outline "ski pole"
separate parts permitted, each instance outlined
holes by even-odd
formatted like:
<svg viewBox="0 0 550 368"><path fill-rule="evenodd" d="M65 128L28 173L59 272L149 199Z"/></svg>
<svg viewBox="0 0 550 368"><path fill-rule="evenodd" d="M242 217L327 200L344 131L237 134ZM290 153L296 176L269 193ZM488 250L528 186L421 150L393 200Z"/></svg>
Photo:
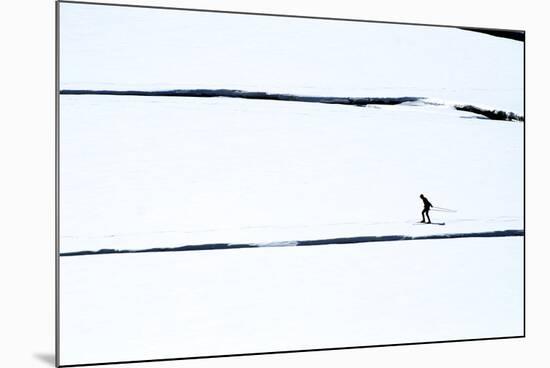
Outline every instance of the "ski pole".
<svg viewBox="0 0 550 368"><path fill-rule="evenodd" d="M457 212L456 210L445 208L433 206L432 209L437 211L448 212Z"/></svg>

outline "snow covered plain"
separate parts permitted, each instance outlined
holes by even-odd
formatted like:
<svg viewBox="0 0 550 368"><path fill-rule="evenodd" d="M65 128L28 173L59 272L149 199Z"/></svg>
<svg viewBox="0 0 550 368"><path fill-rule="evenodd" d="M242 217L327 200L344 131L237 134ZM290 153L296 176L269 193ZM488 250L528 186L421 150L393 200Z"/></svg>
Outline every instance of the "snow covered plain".
<svg viewBox="0 0 550 368"><path fill-rule="evenodd" d="M62 252L108 248L138 249L224 242L235 243L262 243L370 235L421 235L450 232L475 232L523 228L523 124L488 120L444 106L411 105L360 107L284 102L228 99L104 96L62 96L62 157L61 164ZM420 193L427 195L434 205L456 209L456 213L431 212L433 221L445 221L447 226L412 226L420 217L421 206Z"/></svg>
<svg viewBox="0 0 550 368"><path fill-rule="evenodd" d="M370 235L419 235L523 229L522 124L487 120L443 106L374 106L365 108L317 104L229 99L89 96L62 96L62 121L71 121L62 129L62 252L105 248L138 249L218 242L272 242ZM64 364L411 342L522 335L523 331L523 237L459 239L321 246L61 257L61 357ZM432 221L445 221L447 226L413 225L420 217L422 191L437 205L455 208L457 213L432 212Z"/></svg>
<svg viewBox="0 0 550 368"><path fill-rule="evenodd" d="M417 241L305 247L86 256L61 258L61 355L63 364L163 358L285 350L305 349L510 336L523 335L523 286L522 237L486 239L421 240Z"/></svg>
<svg viewBox="0 0 550 368"><path fill-rule="evenodd" d="M202 88L222 88L319 96L424 97L428 100L400 105L363 107L220 98L204 98L62 95L60 100L61 252L105 249L141 249L211 243L295 244L292 241L380 235L428 235L523 230L523 123L494 121L452 108L454 102L523 113L523 43L457 29L312 20L66 4L61 5L61 89L156 90ZM61 364L67 364L383 344L522 335L523 331L523 236L294 247L61 257L60 290L61 332ZM431 212L432 220L446 225L414 225L420 218L422 192L437 206L457 209L456 213Z"/></svg>
<svg viewBox="0 0 550 368"><path fill-rule="evenodd" d="M61 4L60 23L61 89L124 89L152 90L182 88L222 88L310 95L333 96L396 97L407 96L428 97L443 101L478 105L523 114L523 43L459 29L450 28L260 16L69 4Z"/></svg>

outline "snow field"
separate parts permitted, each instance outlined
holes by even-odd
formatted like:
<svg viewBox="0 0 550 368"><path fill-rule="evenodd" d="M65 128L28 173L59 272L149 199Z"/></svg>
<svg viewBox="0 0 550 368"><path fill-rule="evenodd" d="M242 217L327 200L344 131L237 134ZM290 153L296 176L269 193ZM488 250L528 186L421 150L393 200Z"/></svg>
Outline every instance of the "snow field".
<svg viewBox="0 0 550 368"><path fill-rule="evenodd" d="M68 257L61 257L61 364L181 357L237 353L463 339L521 335L523 331L523 282L523 237L512 238L429 240L400 242L289 248L243 249L234 250Z"/></svg>

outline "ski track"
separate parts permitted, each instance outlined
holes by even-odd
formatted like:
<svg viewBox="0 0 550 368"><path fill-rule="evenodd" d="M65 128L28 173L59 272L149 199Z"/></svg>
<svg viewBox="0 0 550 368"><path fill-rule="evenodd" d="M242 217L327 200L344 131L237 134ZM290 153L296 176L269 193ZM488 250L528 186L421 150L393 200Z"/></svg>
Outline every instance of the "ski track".
<svg viewBox="0 0 550 368"><path fill-rule="evenodd" d="M80 251L60 253L60 256L78 256L91 255L114 254L141 253L166 252L171 252L201 250L214 250L244 248L278 247L293 246L311 246L320 245L343 244L398 241L421 240L451 239L462 238L478 238L505 237L524 236L524 230L511 229L507 230L502 230L485 232L440 234L415 236L401 235L365 236L333 238L329 239L286 241L263 243L215 243L195 245L187 245L175 247L160 247L154 248L133 250L123 249L103 249L96 251Z"/></svg>
<svg viewBox="0 0 550 368"><path fill-rule="evenodd" d="M307 227L312 226L317 226L330 227L346 225L358 225L365 226L399 224L401 225L410 223L415 224L423 224L420 222L415 222L411 220L406 222L400 221L387 221L365 222L336 222L330 223L308 224L303 223L297 224L275 225L262 224L260 225L242 226L237 228L205 228L192 230L182 231L171 229L162 230L150 232L154 234L165 234L172 233L191 234L211 232L217 232L227 230L244 230L267 229L290 229ZM515 216L497 216L486 218L457 218L452 221L453 223L486 221L487 222L514 222L522 219ZM93 239L118 238L128 236L134 236L143 235L143 232L130 232L126 233L120 233L95 236L87 236L65 235L61 238L70 239L76 239L80 238ZM433 225L439 225L439 222L432 222ZM443 222L443 224L450 224L450 222Z"/></svg>

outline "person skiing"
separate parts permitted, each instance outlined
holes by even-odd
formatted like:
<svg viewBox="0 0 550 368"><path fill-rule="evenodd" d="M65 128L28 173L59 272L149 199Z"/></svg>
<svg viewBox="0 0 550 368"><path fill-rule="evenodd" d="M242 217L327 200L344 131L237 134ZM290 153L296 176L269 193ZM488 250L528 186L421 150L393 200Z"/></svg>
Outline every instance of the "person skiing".
<svg viewBox="0 0 550 368"><path fill-rule="evenodd" d="M424 214L426 214L427 220L428 220L427 223L431 223L431 220L429 216L429 211L432 206L433 208L433 206L426 197L422 194L420 194L420 198L422 199L424 206L422 213L422 219L421 223L426 223Z"/></svg>

